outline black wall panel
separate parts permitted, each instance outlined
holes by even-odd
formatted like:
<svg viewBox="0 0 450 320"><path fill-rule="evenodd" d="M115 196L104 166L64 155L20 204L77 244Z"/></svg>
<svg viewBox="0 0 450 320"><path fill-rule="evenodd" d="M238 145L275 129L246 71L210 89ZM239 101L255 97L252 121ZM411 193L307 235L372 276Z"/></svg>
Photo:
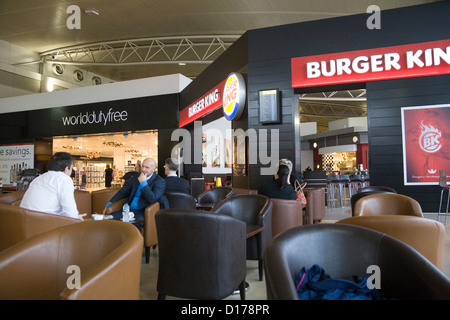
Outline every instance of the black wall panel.
<svg viewBox="0 0 450 320"><path fill-rule="evenodd" d="M295 125L296 113L295 94L291 87L291 78L290 59L296 57L395 46L446 39L450 39L450 1L436 3L390 10L381 12L381 30L371 30L367 28L366 22L370 15L363 14L248 31L249 51L249 125L256 129L260 127L256 118L258 114L257 91L277 87L282 90L283 106L287 109L291 103L291 116L284 117L280 128L283 132L291 134L292 144L281 143L280 157L287 157L294 160L300 150L299 146L293 150L289 148L296 145L298 130ZM390 185L402 193L411 195L420 202L425 212L436 212L439 200L439 187L403 187L402 145L400 109L403 106L440 103L450 103L449 94L450 87L447 76L365 83L368 94L369 149L370 170L373 184ZM340 90L349 89L351 85L337 87L296 89L295 93L308 92L318 92L322 90ZM258 176L259 166L254 166L251 171L251 185L256 188L265 177ZM301 168L300 164L296 163L296 168Z"/></svg>
<svg viewBox="0 0 450 320"><path fill-rule="evenodd" d="M249 128L258 132L258 145L250 145L250 152L256 152L258 155L258 163L249 165L250 184L250 188L255 189L265 180L272 179L271 175L261 175L261 168L267 168L271 166L272 162L277 162L279 158L287 158L294 162L296 171L300 171L300 136L296 134L295 119L298 118L298 108L293 107L294 101L294 91L292 88L290 70L290 59L278 59L261 62L251 63L249 65L248 103L249 109ZM279 89L281 97L280 101L281 123L270 125L264 125L259 122L259 112L258 91L269 89ZM262 151L259 144L261 139L260 130L268 129L267 141L263 141L267 146L268 151L267 155L272 161L268 164L262 164L261 160L261 152L264 152L263 157L267 153ZM271 144L271 139L273 130L278 130L279 136L279 140L278 147ZM279 156L274 160L272 152L278 152Z"/></svg>
<svg viewBox="0 0 450 320"><path fill-rule="evenodd" d="M424 212L437 212L440 198L440 186L405 186L403 182L403 160L401 114L402 107L444 104L450 103L450 75L439 76L405 79L388 81L372 82L367 82L367 96L369 143L369 166L372 185L381 185L393 187L399 193L410 196L419 201Z"/></svg>

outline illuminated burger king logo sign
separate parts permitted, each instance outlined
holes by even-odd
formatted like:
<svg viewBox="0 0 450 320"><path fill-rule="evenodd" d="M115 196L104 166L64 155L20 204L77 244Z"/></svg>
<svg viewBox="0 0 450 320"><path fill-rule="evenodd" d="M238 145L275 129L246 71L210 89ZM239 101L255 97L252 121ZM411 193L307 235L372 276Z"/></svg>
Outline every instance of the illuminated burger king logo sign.
<svg viewBox="0 0 450 320"><path fill-rule="evenodd" d="M246 96L246 89L244 79L242 75L238 73L231 73L226 80L223 91L223 95L222 99L224 116L225 116L227 120L235 120L239 119L243 111L245 106Z"/></svg>
<svg viewBox="0 0 450 320"><path fill-rule="evenodd" d="M421 126L421 134L419 138L419 143L422 150L429 153L433 153L436 152L441 149L442 145L440 139L442 136L441 132L437 129L435 128L431 125L428 126L423 124L423 122L422 122L420 128Z"/></svg>

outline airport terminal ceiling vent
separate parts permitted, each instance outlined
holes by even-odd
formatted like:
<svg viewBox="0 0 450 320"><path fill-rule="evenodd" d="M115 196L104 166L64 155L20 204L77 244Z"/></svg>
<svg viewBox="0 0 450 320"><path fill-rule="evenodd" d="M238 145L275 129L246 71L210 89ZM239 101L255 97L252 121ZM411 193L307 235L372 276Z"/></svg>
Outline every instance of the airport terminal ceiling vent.
<svg viewBox="0 0 450 320"><path fill-rule="evenodd" d="M328 131L328 122L340 119L355 117L367 117L366 89L357 89L355 90L349 90L311 93L302 93L299 95L300 115L300 122L317 122L317 129L318 133Z"/></svg>
<svg viewBox="0 0 450 320"><path fill-rule="evenodd" d="M56 49L44 52L40 54L45 62L81 66L118 66L172 64L210 64L240 37L240 35L199 35L197 36L181 36L135 39L95 43Z"/></svg>

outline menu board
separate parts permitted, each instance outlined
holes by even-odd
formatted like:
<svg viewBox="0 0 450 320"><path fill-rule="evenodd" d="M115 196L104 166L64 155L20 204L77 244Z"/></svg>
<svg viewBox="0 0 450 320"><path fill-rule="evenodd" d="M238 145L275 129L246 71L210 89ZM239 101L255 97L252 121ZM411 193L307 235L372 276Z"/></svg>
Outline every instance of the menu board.
<svg viewBox="0 0 450 320"><path fill-rule="evenodd" d="M273 123L280 123L280 111L279 96L279 92L276 88L271 90L265 90L259 91L259 105L260 109L259 116L259 121L266 124Z"/></svg>

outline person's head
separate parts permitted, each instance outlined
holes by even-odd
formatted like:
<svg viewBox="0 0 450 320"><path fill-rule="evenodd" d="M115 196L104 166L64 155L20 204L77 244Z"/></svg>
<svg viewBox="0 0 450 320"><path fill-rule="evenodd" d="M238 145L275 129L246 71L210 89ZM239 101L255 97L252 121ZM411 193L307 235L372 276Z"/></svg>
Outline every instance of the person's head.
<svg viewBox="0 0 450 320"><path fill-rule="evenodd" d="M289 169L289 173L293 172L292 171L293 164L292 163L289 159L283 158L284 159L280 159L277 164L277 170L278 172L279 166L283 165L288 167Z"/></svg>
<svg viewBox="0 0 450 320"><path fill-rule="evenodd" d="M148 177L150 177L153 172L155 171L156 167L156 163L155 159L151 158L147 158L143 160L141 169L141 173L143 173Z"/></svg>
<svg viewBox="0 0 450 320"><path fill-rule="evenodd" d="M285 165L279 165L278 170L276 174L276 178L278 179L280 186L281 187L282 187L288 184L289 181L290 171L289 167Z"/></svg>
<svg viewBox="0 0 450 320"><path fill-rule="evenodd" d="M176 172L178 169L178 165L173 162L172 158L167 158L165 161L164 170L165 168L165 174L167 175L171 173L176 173Z"/></svg>
<svg viewBox="0 0 450 320"><path fill-rule="evenodd" d="M63 172L69 176L71 175L73 166L73 157L71 154L64 152L58 152L53 155L49 161L48 166L49 171L59 171Z"/></svg>
<svg viewBox="0 0 450 320"><path fill-rule="evenodd" d="M110 164L107 164L106 167L108 170L110 168Z"/></svg>

